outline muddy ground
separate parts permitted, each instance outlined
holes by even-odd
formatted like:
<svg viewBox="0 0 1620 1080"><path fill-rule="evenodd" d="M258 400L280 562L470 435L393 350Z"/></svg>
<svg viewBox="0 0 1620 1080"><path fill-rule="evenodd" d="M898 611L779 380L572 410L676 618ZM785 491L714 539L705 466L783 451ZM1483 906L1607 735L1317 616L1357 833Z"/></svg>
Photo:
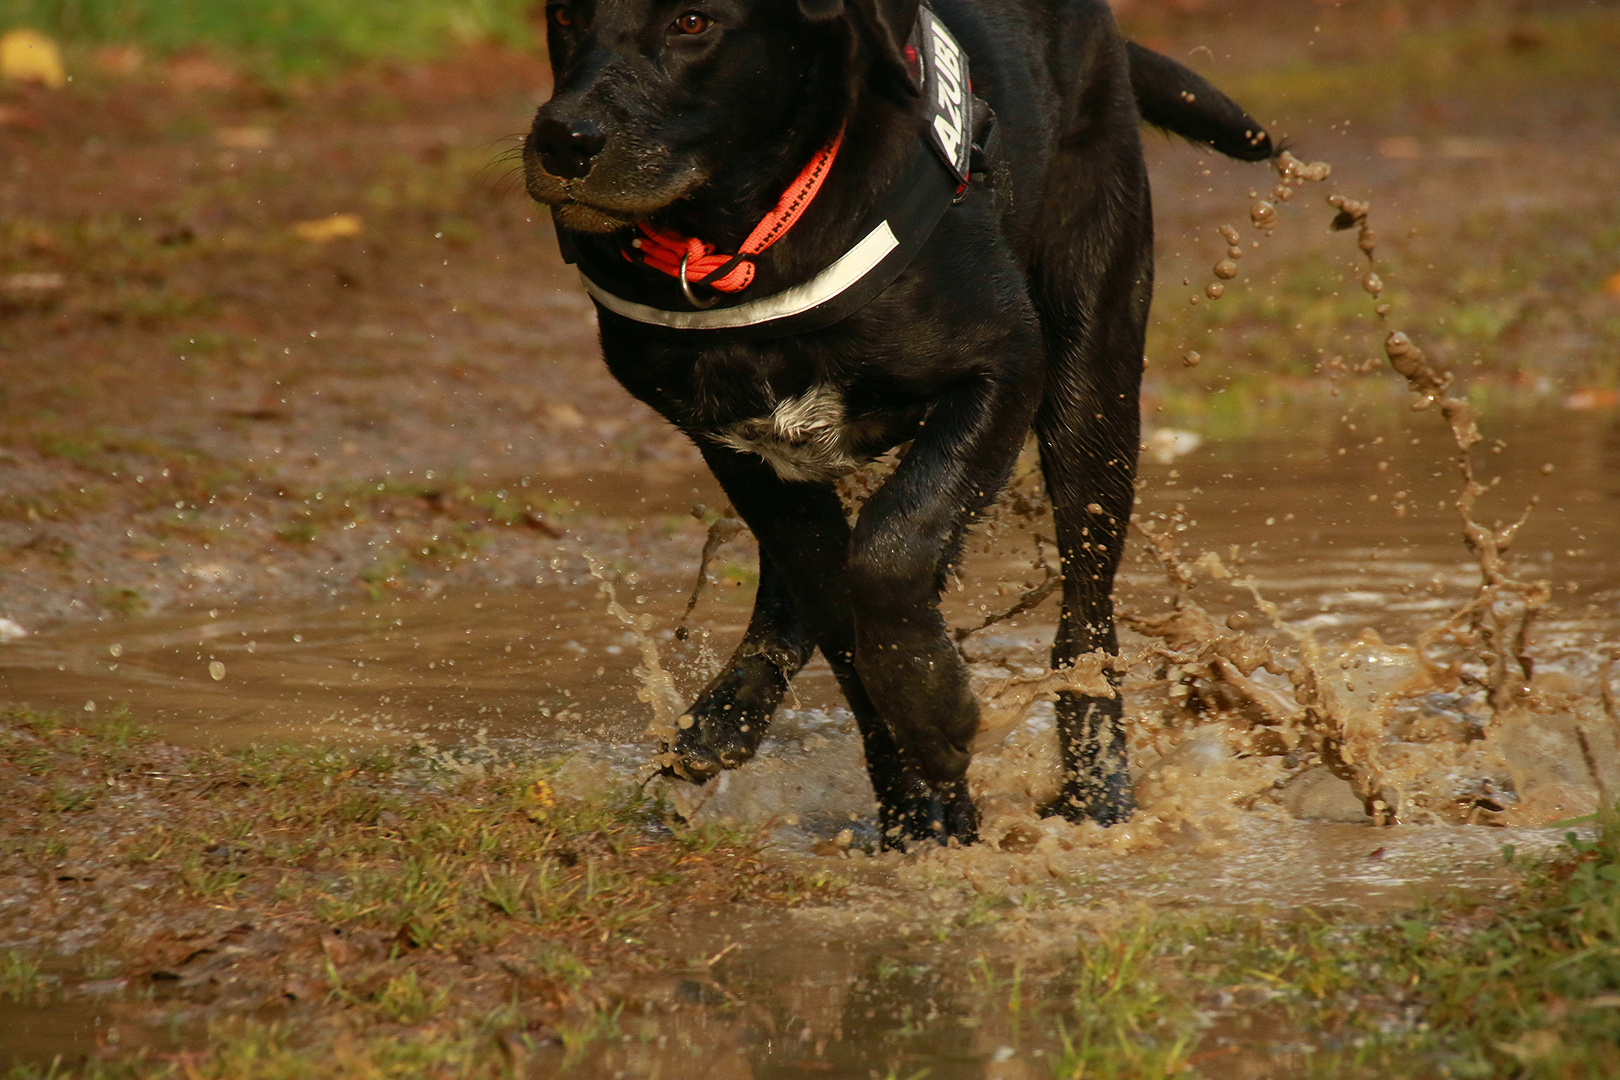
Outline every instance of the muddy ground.
<svg viewBox="0 0 1620 1080"><path fill-rule="evenodd" d="M721 503L689 444L611 382L595 359L590 305L557 258L546 219L526 201L507 154L548 84L537 58L479 52L423 67L268 87L196 56L115 75L92 66L65 92L7 85L0 96L0 614L24 626L255 599L351 598L439 588L446 580L523 585L556 557L578 569L582 547L656 572L691 566L700 533L690 508ZM1319 34L1280 7L1260 34L1243 18L1139 16L1144 39L1208 67L1305 156L1335 163L1335 189L1376 200L1390 296L1480 394L1509 403L1613 409L1620 328L1615 185L1620 146L1608 54L1614 26L1582 7L1545 16L1471 18L1436 28L1373 18L1369 5L1311 13L1330 24ZM1223 301L1192 307L1224 245L1213 228L1244 216L1248 194L1271 178L1150 136L1162 258L1146 408L1151 420L1217 431L1256 426L1269 404L1323 394L1327 375L1388 385L1365 361L1378 358L1371 314L1352 276L1355 252L1327 236L1320 208L1252 254ZM1188 350L1208 358L1196 372L1182 367Z"/></svg>
<svg viewBox="0 0 1620 1080"><path fill-rule="evenodd" d="M715 1073L666 1047L704 1046L735 1075L1141 1075L1310 1075L1488 1075L1515 1067L1574 1077L1600 1057L1617 987L1607 972L1538 990L1533 1009L1488 980L1505 947L1549 903L1579 935L1546 948L1548 962L1611 963L1615 927L1568 917L1568 882L1613 880L1613 849L1570 848L1550 880L1498 856L1499 832L1466 843L1427 834L1371 843L1359 823L1308 840L1271 820L1204 838L1223 854L1193 867L1151 861L1166 824L1076 841L1008 830L983 863L940 860L861 870L861 838L827 830L803 863L761 858L756 835L681 823L664 803L557 799L555 760L521 764L417 743L384 751L186 750L155 742L103 698L95 715L10 711L0 732L9 898L0 990L37 1032L18 1069L46 1069L52 1046L116 1064L141 1045L159 1054L129 1068L158 1076L301 1075L314 1045L332 1074ZM70 89L0 86L0 643L78 634L102 663L160 623L178 638L219 610L378 621L389 600L501 596L501 624L591 595L587 559L656 584L659 625L673 622L720 496L689 445L609 380L595 355L592 311L504 157L547 87L536 57L477 50L432 65L355 71L320 82L254 79L205 55L143 62L85 53ZM1351 487L1392 439L1409 399L1389 372L1354 233L1329 233L1328 191L1373 200L1385 299L1435 360L1459 372L1485 420L1533 431L1563 472L1518 461L1502 514L1545 492L1601 526L1620 496L1605 463L1620 437L1620 88L1611 59L1620 37L1613 6L1266 5L1263 9L1120 4L1139 37L1208 71L1334 179L1302 190L1273 234L1249 226L1250 205L1276 177L1150 136L1161 258L1144 411L1151 432L1145 509L1182 528L1181 501L1233 474L1251 437L1316 444L1315 483ZM1612 714L1612 618L1590 609L1616 594L1612 552L1536 534L1536 556L1560 560L1560 658L1595 725ZM1246 864L1241 908L1266 889L1265 861L1332 861L1350 923L1313 923L1308 896L1282 922L1177 922L1212 865ZM1318 593L1368 590L1347 626L1383 626L1408 592L1467 591L1455 568L1404 584L1398 558L1365 578L1309 530L1287 558L1323 568L1289 597L1291 619L1316 609ZM1355 936L1357 889L1401 911L1436 877L1468 881L1473 902ZM1354 552L1457 526L1406 508L1393 484L1373 489ZM1478 978L1509 1019L1436 1052L1427 1025L1467 1029L1467 1005L1415 993ZM610 692L629 701L634 634L611 644L585 639L567 708L616 663ZM1271 520L1243 491L1228 496L1248 516L1189 538L1223 552ZM1174 917L1101 911L1090 890L1113 874ZM1243 228L1242 273L1209 298L1224 224ZM785 728L807 754L849 734L804 708ZM1020 1035L1024 961L1042 982L1042 1036ZM413 620L479 620L482 602L410 609ZM726 550L720 580L752 583L746 540ZM1234 440L1202 473L1179 460L1198 440ZM1267 749L1244 783L1307 766ZM842 951L864 928L895 945L877 959ZM516 867L534 865L556 895L543 912ZM791 939L780 949L729 948L745 917L757 940ZM1558 838L1523 830L1512 841L1539 856ZM1422 473L1442 477L1445 449L1424 444ZM1515 823L1485 792L1466 812ZM1578 777L1605 797L1606 758ZM1133 572L1163 571L1136 546ZM1142 865L1112 866L1109 843Z"/></svg>

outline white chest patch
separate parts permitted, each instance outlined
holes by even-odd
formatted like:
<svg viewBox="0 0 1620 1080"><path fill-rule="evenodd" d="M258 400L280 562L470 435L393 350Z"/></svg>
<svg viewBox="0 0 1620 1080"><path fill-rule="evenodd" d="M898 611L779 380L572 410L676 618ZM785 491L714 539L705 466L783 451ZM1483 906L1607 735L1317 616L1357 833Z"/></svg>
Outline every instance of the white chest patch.
<svg viewBox="0 0 1620 1080"><path fill-rule="evenodd" d="M853 471L862 463L849 449L849 435L842 398L834 388L824 385L814 387L802 396L781 400L767 417L737 422L719 433L717 441L734 449L759 455L783 480L794 481L830 480Z"/></svg>

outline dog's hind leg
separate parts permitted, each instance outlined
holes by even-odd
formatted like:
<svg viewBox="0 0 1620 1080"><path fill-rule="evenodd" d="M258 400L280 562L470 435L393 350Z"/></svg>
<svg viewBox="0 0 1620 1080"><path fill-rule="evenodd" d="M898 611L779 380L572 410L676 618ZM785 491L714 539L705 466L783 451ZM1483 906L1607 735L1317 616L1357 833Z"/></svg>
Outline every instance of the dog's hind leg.
<svg viewBox="0 0 1620 1080"><path fill-rule="evenodd" d="M758 588L753 613L742 641L730 659L688 709L671 748L677 757L665 771L692 781L704 781L724 770L738 767L752 757L793 676L801 669L814 648L781 571L762 549Z"/></svg>
<svg viewBox="0 0 1620 1080"><path fill-rule="evenodd" d="M1151 220L1145 170L1135 148L1120 153L1111 188L1063 192L1068 204L1051 216L1058 222L1034 260L1030 281L1047 340L1048 364L1045 392L1036 420L1044 478L1052 502L1063 571L1063 609L1051 658L1055 668L1070 664L1078 655L1097 650L1118 654L1112 590L1134 500L1134 477L1140 437L1139 392L1146 321L1151 294ZM1056 708L1065 781L1059 797L1044 810L1051 815L1110 824L1123 820L1134 810L1117 676L1109 674L1116 691L1110 698L1061 693ZM1066 150L1054 166L1054 175L1071 177L1110 172Z"/></svg>

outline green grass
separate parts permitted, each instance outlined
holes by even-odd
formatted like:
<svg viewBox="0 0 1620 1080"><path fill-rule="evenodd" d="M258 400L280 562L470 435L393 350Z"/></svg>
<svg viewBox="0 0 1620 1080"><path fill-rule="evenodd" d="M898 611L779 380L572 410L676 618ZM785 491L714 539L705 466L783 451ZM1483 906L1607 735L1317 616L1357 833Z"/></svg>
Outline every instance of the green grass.
<svg viewBox="0 0 1620 1080"><path fill-rule="evenodd" d="M824 903L837 884L768 869L745 840L722 829L669 829L656 809L623 792L582 803L557 797L540 762L489 768L396 751L260 748L232 754L181 752L154 741L125 716L97 718L14 710L0 719L0 760L28 770L7 796L102 868L167 873L180 890L156 894L167 915L229 908L230 921L322 935L322 946L275 957L241 958L233 970L268 991L294 986L307 1010L274 1025L231 1023L195 1033L184 1066L174 1057L133 1051L52 1074L47 1066L17 1066L7 1080L66 1074L100 1078L413 1076L430 1063L455 1076L501 1076L532 1057L534 1065L581 1072L618 1061L628 1038L658 1038L659 1025L604 989L625 972L672 962L689 971L704 961L658 959L641 940L656 941L661 910L716 907L734 897L788 905L808 896ZM1367 926L1348 915L1163 912L1080 933L1068 958L994 951L965 970L887 954L872 955L851 991L856 1018L876 1017L845 1045L829 1045L821 1064L907 1076L951 1056L1002 1047L1057 1078L1172 1078L1265 1061L1276 1075L1346 1079L1526 1077L1529 1080L1620 1075L1620 814L1600 821L1594 837L1572 834L1550 862L1522 866L1523 884L1509 897L1433 901L1418 910ZM91 849L103 819L128 818L118 803L142 776L165 777L163 819ZM0 951L0 998L50 1000L56 980L40 977L46 951ZM990 893L969 906L955 933L1000 941L995 926L1041 898ZM81 957L65 980L111 975L83 956L142 955L100 942ZM733 982L744 1016L781 1006ZM23 860L52 860L62 851L25 843L11 849Z"/></svg>
<svg viewBox="0 0 1620 1080"><path fill-rule="evenodd" d="M491 41L521 47L533 44L529 16L534 6L529 0L268 0L252 3L237 0L0 0L0 26L33 26L73 44L135 44L164 55L202 46L226 55L251 59L275 71L311 71L338 63L389 58L417 60L435 57L454 45Z"/></svg>
<svg viewBox="0 0 1620 1080"><path fill-rule="evenodd" d="M21 953L10 949L0 952L0 998L25 1003L32 1002L40 993L42 986L38 964Z"/></svg>
<svg viewBox="0 0 1620 1080"><path fill-rule="evenodd" d="M92 958L118 954L140 969L183 970L211 946L172 946L149 930L229 910L227 925L284 926L291 937L233 953L233 985L247 986L254 1002L281 998L290 971L305 1012L277 1026L235 1025L211 1029L188 1067L134 1048L64 1070L20 1065L0 1078L58 1075L157 1077L415 1076L430 1064L453 1063L448 1075L501 1076L501 1054L538 1052L541 1033L559 1057L576 1056L616 1031L618 1007L607 1003L598 976L686 961L663 956L656 941L659 913L689 905L708 908L736 900L790 903L837 894L840 883L766 866L753 838L719 827L686 828L632 787L581 801L560 796L551 787L552 762L466 762L438 752L259 746L230 754L180 750L155 741L123 711L85 716L0 708L0 850L9 853L8 874L52 872L69 849L82 882L115 907L146 915L70 956L64 982L112 974ZM59 955L48 944L0 954L0 999L46 1001L56 980L40 978L42 960ZM147 1026L169 1005L153 1004Z"/></svg>
<svg viewBox="0 0 1620 1080"><path fill-rule="evenodd" d="M1513 98L1529 84L1544 89L1614 84L1613 54L1620 48L1620 22L1609 5L1594 5L1591 11L1538 14L1510 22L1483 6L1479 14L1442 29L1381 34L1375 29L1360 35L1367 55L1346 61L1300 63L1220 76L1222 89L1250 106L1263 123L1273 116L1305 114L1364 122L1383 121L1410 111L1412 104L1442 97L1469 97L1479 103ZM1591 105L1601 107L1602 97L1594 91Z"/></svg>
<svg viewBox="0 0 1620 1080"><path fill-rule="evenodd" d="M1078 970L1048 1000L1068 999L1062 1008L1045 1010L1062 1043L1058 1076L1172 1076L1198 1057L1196 1007L1228 1034L1245 1030L1244 1048L1274 1056L1291 1046L1303 1062L1287 1074L1370 1080L1433 1077L1567 1078L1620 1075L1620 816L1610 815L1593 841L1568 834L1562 854L1547 866L1530 868L1523 892L1507 903L1445 901L1371 928L1314 916L1266 920L1244 915L1209 921L1156 918L1080 943Z"/></svg>

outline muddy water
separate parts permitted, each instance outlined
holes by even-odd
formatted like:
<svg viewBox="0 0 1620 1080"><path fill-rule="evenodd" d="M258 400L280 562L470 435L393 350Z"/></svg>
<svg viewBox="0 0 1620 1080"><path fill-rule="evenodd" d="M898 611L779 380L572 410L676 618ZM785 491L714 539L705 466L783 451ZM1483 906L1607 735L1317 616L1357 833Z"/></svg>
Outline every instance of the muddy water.
<svg viewBox="0 0 1620 1080"><path fill-rule="evenodd" d="M251 606L48 628L0 647L0 685L9 699L65 709L104 710L122 703L180 743L240 746L257 740L372 739L427 733L447 739L496 738L634 741L648 720L636 696L637 638L605 613L599 586L582 565L537 566L536 588L491 594L448 591L432 598L293 607ZM1277 410L1241 436L1149 438L1178 456L1144 461L1139 516L1163 517L1186 552L1214 551L1255 578L1289 621L1343 641L1370 627L1389 641L1410 641L1462 598L1479 578L1449 506L1457 483L1434 428L1381 398L1319 411ZM1506 519L1540 499L1513 552L1530 576L1551 580L1555 600L1536 637L1537 655L1583 675L1593 673L1620 621L1620 419L1608 415L1559 413L1496 417L1489 430L1506 448L1487 460L1501 478L1486 509ZM734 582L707 589L692 623L700 630L694 647L672 641L690 580L632 580L618 590L628 609L649 615L683 689L690 691L745 624L752 589ZM947 594L946 609L958 626L1005 607L1024 584L1035 549L1026 530L1012 529L970 551L960 591ZM969 639L969 655L1027 650L1032 663L1051 639L1056 600ZM1145 546L1134 541L1121 574L1121 607L1146 613L1163 606L1167 577ZM837 710L838 697L819 662L798 678L794 707ZM1253 607L1241 590L1227 588L1200 597L1217 614ZM746 540L722 551L724 560L753 558ZM636 481L608 476L592 486L631 489Z"/></svg>
<svg viewBox="0 0 1620 1080"><path fill-rule="evenodd" d="M1160 910L1331 910L1369 918L1445 888L1490 891L1508 884L1499 849L1547 850L1565 830L1531 826L1565 816L1550 808L1509 828L1440 824L1373 827L1343 781L1255 750L1249 733L1214 717L1168 712L1145 661L1127 683L1142 814L1111 831L1038 820L1031 811L1054 780L1050 706L1040 706L974 765L987 842L974 850L873 857L872 807L850 722L822 665L806 672L755 763L700 790L671 786L664 793L692 817L771 825L781 857L814 860L852 881L851 900L832 908L756 916L698 912L677 934L688 956L726 956L680 977L626 981L616 1033L568 1063L582 1075L773 1076L804 1073L1009 1077L1045 1074L1056 1040L1018 1028L1001 983L1014 968L1055 972L1073 952L1076 930L1117 926ZM582 791L641 776L648 754L636 634L604 614L604 599L585 566L540 567L534 589L320 608L243 608L49 629L0 647L0 697L67 709L104 711L124 704L177 742L234 746L260 740L427 741L442 747L487 746L493 755L568 754L557 787ZM1274 412L1239 437L1150 437L1139 513L1160 522L1190 558L1208 550L1252 577L1290 626L1311 628L1329 653L1373 630L1388 644L1412 643L1468 595L1478 578L1449 505L1457 480L1434 424L1387 397ZM1506 519L1540 496L1514 557L1553 586L1553 605L1532 639L1541 675L1601 722L1601 670L1620 637L1620 425L1612 415L1531 414L1494 416L1488 432L1506 447L1483 458L1500 477L1483 511ZM617 595L629 612L649 615L663 659L689 694L744 625L751 588L719 585L698 606L693 643L672 640L688 581L618 578ZM1006 606L1033 576L1031 531L1011 525L972 552L946 608L960 626ZM107 1037L111 1014L91 995L69 1009L16 1011L9 1054L35 1060ZM970 638L965 650L988 676L1038 670L1053 627L1055 600ZM1598 761L1581 764L1537 742L1559 794L1620 783L1620 742L1592 737ZM1122 607L1143 615L1165 610L1170 592L1162 565L1135 542L1120 585ZM1218 581L1196 593L1215 620L1254 609L1247 592ZM1462 694L1429 694L1413 706L1488 726L1483 704ZM1475 767L1473 741L1448 752L1453 773ZM535 1063L560 1068L563 1051L537 1047ZM1243 1075L1240 1054L1206 1074ZM1127 655L1153 643L1127 632ZM745 543L726 558L747 561Z"/></svg>

